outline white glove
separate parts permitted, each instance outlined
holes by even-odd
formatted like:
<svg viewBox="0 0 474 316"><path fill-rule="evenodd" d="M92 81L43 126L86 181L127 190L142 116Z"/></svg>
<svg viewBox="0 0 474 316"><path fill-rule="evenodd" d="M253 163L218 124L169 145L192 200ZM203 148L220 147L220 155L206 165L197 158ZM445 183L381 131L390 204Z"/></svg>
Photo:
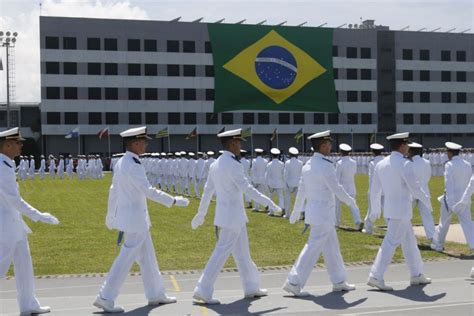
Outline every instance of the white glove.
<svg viewBox="0 0 474 316"><path fill-rule="evenodd" d="M43 222L44 223L55 225L59 224L59 220L55 217L52 215L48 213L41 213L41 218L40 216L39 221Z"/></svg>
<svg viewBox="0 0 474 316"><path fill-rule="evenodd" d="M175 205L181 207L187 207L189 204L189 199L185 198L181 196L178 196L174 197L175 201Z"/></svg>
<svg viewBox="0 0 474 316"><path fill-rule="evenodd" d="M192 225L192 229L194 230L198 227L202 225L204 223L205 215L198 213L197 213L193 219L191 225Z"/></svg>
<svg viewBox="0 0 474 316"><path fill-rule="evenodd" d="M301 217L301 213L299 212L293 211L290 216L289 220L290 224L295 224Z"/></svg>

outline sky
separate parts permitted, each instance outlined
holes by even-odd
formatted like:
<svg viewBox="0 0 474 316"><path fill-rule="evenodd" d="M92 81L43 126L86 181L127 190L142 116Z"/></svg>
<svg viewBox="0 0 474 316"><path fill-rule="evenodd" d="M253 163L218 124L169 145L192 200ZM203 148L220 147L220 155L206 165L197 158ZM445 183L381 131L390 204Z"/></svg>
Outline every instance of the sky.
<svg viewBox="0 0 474 316"><path fill-rule="evenodd" d="M245 23L254 24L267 19L266 25L278 24L287 20L287 25L296 25L306 21L308 26L316 26L324 23L333 28L345 23L358 24L363 19L374 19L376 24L389 26L391 30L397 30L409 26L408 30L415 31L425 27L428 32L441 26L440 32L455 28L454 33L470 29L469 33L474 33L474 0L323 0L212 0L137 0L45 0L41 1L23 0L0 0L0 31L14 31L19 32L15 53L15 102L40 102L40 63L39 40L39 16L57 16L136 19L147 20L170 20L180 16L182 21L192 21L202 17L202 22L214 22L225 17L225 22L232 23L245 19ZM0 103L6 102L5 48L0 47L0 57L3 61L4 71L0 71Z"/></svg>

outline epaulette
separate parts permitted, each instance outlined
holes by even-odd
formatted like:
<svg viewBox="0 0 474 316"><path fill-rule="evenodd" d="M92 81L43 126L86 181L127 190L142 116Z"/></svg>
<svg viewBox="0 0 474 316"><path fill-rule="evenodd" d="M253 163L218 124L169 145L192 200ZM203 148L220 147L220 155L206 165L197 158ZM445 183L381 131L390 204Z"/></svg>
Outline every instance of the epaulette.
<svg viewBox="0 0 474 316"><path fill-rule="evenodd" d="M323 157L322 159L332 164L334 163L332 161L328 159Z"/></svg>
<svg viewBox="0 0 474 316"><path fill-rule="evenodd" d="M139 161L140 160L135 157L132 157L135 163L140 164L142 163Z"/></svg>
<svg viewBox="0 0 474 316"><path fill-rule="evenodd" d="M10 168L13 168L8 162L4 161L2 162Z"/></svg>

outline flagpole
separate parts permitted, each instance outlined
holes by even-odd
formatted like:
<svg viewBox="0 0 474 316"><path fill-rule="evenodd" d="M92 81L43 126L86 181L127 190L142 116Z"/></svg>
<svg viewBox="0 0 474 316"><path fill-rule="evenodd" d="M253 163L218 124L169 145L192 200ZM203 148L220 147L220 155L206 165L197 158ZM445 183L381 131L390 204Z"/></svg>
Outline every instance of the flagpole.
<svg viewBox="0 0 474 316"><path fill-rule="evenodd" d="M196 153L199 152L199 139L198 126L196 126Z"/></svg>
<svg viewBox="0 0 474 316"><path fill-rule="evenodd" d="M171 152L170 147L170 135L169 126L167 126L168 141L168 153L169 153Z"/></svg>
<svg viewBox="0 0 474 316"><path fill-rule="evenodd" d="M253 154L254 149L253 140L253 133L252 126L250 127L251 137L251 157Z"/></svg>
<svg viewBox="0 0 474 316"><path fill-rule="evenodd" d="M111 159L111 151L110 136L110 130L109 132L108 128L107 126L108 142L108 147L109 155L109 159Z"/></svg>
<svg viewBox="0 0 474 316"><path fill-rule="evenodd" d="M78 134L78 155L80 155L80 134Z"/></svg>
<svg viewBox="0 0 474 316"><path fill-rule="evenodd" d="M276 135L276 139L277 137L276 142L277 146L275 147L279 148L279 136L277 131Z"/></svg>

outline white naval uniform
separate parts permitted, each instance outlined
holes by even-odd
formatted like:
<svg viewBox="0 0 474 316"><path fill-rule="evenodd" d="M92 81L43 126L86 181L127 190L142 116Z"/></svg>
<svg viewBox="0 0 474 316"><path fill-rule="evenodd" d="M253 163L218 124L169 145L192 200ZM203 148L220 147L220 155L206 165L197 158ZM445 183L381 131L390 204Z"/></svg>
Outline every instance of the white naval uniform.
<svg viewBox="0 0 474 316"><path fill-rule="evenodd" d="M426 194L431 197L429 188L428 184L431 177L431 167L429 161L426 160L418 155L416 155L412 158L413 166L413 170L417 178ZM419 211L421 216L425 232L426 238L428 239L432 239L434 235L435 231L435 227L433 218L432 213L430 208L418 200L416 198L414 201L418 206Z"/></svg>
<svg viewBox="0 0 474 316"><path fill-rule="evenodd" d="M35 178L35 161L32 157L29 162L29 169L28 173L30 178L33 179Z"/></svg>
<svg viewBox="0 0 474 316"><path fill-rule="evenodd" d="M17 296L20 312L37 309L41 307L35 295L33 268L27 236L31 231L23 220L22 215L24 215L36 222L41 219L42 214L37 210L22 199L19 193L14 166L14 162L6 156L0 153L0 257L0 278L5 277L13 261L17 292Z"/></svg>
<svg viewBox="0 0 474 316"><path fill-rule="evenodd" d="M354 179L354 177L357 172L357 162L349 156L343 156L340 160L336 162L336 174L339 182L350 196L355 199L356 193L356 189ZM360 211L356 208L350 208L353 220L355 224L361 223ZM336 214L335 223L338 227L340 223L341 213L341 206L339 201L337 198L336 203ZM358 156L358 161L361 161L362 156Z"/></svg>
<svg viewBox="0 0 474 316"><path fill-rule="evenodd" d="M307 242L291 270L288 276L288 282L302 289L306 283L311 272L322 252L332 284L345 282L347 277L334 224L335 220L335 196L342 201L347 204L357 208L354 200L344 189L338 181L333 163L328 159L319 153L315 153L310 161L302 167L302 172L293 212L301 213L305 212L305 224L311 225L311 231Z"/></svg>
<svg viewBox="0 0 474 316"><path fill-rule="evenodd" d="M285 195L285 214L288 218L291 211L291 194L294 193L296 194L297 192L302 170L303 165L302 161L295 157L293 157L285 162L284 173L284 178L286 186Z"/></svg>
<svg viewBox="0 0 474 316"><path fill-rule="evenodd" d="M152 187L146 177L146 172L137 155L128 151L115 163L112 183L109 194L106 224L108 228L124 232L125 240L118 256L115 260L100 291L100 295L103 299L115 301L133 263L138 262L140 269L147 299L151 301L165 294L164 282L160 273L153 244L149 230L151 225L147 207L147 198L168 207L173 206L174 200L172 196Z"/></svg>
<svg viewBox="0 0 474 316"><path fill-rule="evenodd" d="M44 158L42 158L40 163L40 167L38 171L41 181L42 180L44 179L45 175L46 166L46 162Z"/></svg>
<svg viewBox="0 0 474 316"><path fill-rule="evenodd" d="M453 207L457 202L461 200L464 193L470 182L472 174L471 165L458 156L455 156L445 164L445 172L444 176L445 180L445 194L439 198L441 206L440 209L440 217L439 224L436 228L433 241L437 248L443 248L450 224L453 213ZM467 242L471 249L474 249L474 230L471 213L471 205L469 202L463 209L459 210L457 214Z"/></svg>
<svg viewBox="0 0 474 316"><path fill-rule="evenodd" d="M373 234L373 224L374 224L370 219L371 209L370 198L370 194L374 170L376 165L385 158L383 157L385 156L380 155L373 157L375 158L369 161L368 170L368 178L369 182L368 188L369 186L368 195L369 195L368 202L368 210L365 218L364 219L364 224L365 232L369 234ZM383 207L383 196L382 198L382 209Z"/></svg>
<svg viewBox="0 0 474 316"><path fill-rule="evenodd" d="M423 262L421 256L413 230L411 220L413 211L412 204L412 199L416 198L432 209L430 198L424 191L421 185L418 181L413 171L413 164L403 156L400 152L393 151L390 156L386 157L376 165L372 181L370 194L371 206L371 220L374 221L381 215L381 197L384 196L384 217L386 218L388 227L383 241L370 272L370 276L378 280L383 281L383 276L391 261L396 248L401 245L405 261L410 271L411 277L419 276L422 272L423 268Z"/></svg>
<svg viewBox="0 0 474 316"><path fill-rule="evenodd" d="M49 172L50 178L54 179L56 174L56 164L54 159L50 159L49 164Z"/></svg>
<svg viewBox="0 0 474 316"><path fill-rule="evenodd" d="M251 179L255 188L260 192L268 196L268 188L266 184L265 173L268 162L267 160L260 156L254 158L252 162L251 170L250 171L252 179ZM258 203L254 203L254 209L258 210L259 209L259 205Z"/></svg>
<svg viewBox="0 0 474 316"><path fill-rule="evenodd" d="M214 285L218 275L228 258L232 254L239 271L245 295L254 293L260 289L260 280L258 270L250 255L246 224L248 220L244 207L243 194L247 194L252 200L273 208L277 207L270 199L259 192L251 185L246 177L242 166L232 153L225 151L210 167L209 172L198 211L198 215L204 217L207 212L212 196L216 193L216 201L214 225L220 228L219 237L214 250L197 284L195 291L206 297L213 297Z"/></svg>
<svg viewBox="0 0 474 316"><path fill-rule="evenodd" d="M61 179L65 178L64 177L64 159L60 159L58 165L57 170L57 174L60 178Z"/></svg>
<svg viewBox="0 0 474 316"><path fill-rule="evenodd" d="M250 174L250 162L249 160L245 158L241 158L240 161L244 169L244 173L248 180L251 181ZM250 203L251 201L251 199L246 195L244 195L244 199L246 203Z"/></svg>
<svg viewBox="0 0 474 316"><path fill-rule="evenodd" d="M201 196L201 186L204 186L204 180L205 182L204 173L205 161L203 158L199 157L196 161L195 173L196 179L196 188L195 186L196 197L200 198Z"/></svg>
<svg viewBox="0 0 474 316"><path fill-rule="evenodd" d="M284 189L285 185L284 180L284 168L285 164L277 158L273 158L266 166L265 175L266 183L269 189L270 194L270 198L273 198L273 193L276 193L278 197L278 203L279 207L283 209L285 207L284 196ZM274 214L271 211L270 214Z"/></svg>

